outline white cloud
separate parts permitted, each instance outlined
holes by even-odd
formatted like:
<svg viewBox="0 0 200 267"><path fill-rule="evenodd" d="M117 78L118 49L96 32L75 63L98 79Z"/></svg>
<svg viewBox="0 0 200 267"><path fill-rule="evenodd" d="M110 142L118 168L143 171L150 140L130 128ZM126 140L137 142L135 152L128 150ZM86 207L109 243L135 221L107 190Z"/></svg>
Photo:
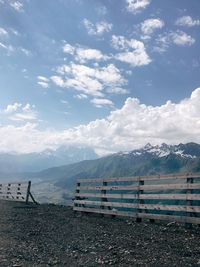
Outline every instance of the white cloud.
<svg viewBox="0 0 200 267"><path fill-rule="evenodd" d="M82 99L87 99L89 97L87 95L83 94L79 94L77 95L76 95L73 97L81 100Z"/></svg>
<svg viewBox="0 0 200 267"><path fill-rule="evenodd" d="M144 34L148 36L152 34L155 30L160 29L164 27L164 22L162 20L158 19L148 19L144 21L141 25L141 30L143 33Z"/></svg>
<svg viewBox="0 0 200 267"><path fill-rule="evenodd" d="M49 79L43 76L37 76L38 81L37 82L40 86L44 88L48 88L49 86Z"/></svg>
<svg viewBox="0 0 200 267"><path fill-rule="evenodd" d="M157 46L153 49L156 51L160 53L162 53L166 51L169 47L170 45L174 44L180 46L190 46L194 44L195 43L195 39L186 33L182 31L179 30L175 32L171 32L160 35L159 36L156 40Z"/></svg>
<svg viewBox="0 0 200 267"><path fill-rule="evenodd" d="M5 109L1 111L1 113L8 114L10 114L18 110L22 105L21 103L17 103L16 101L16 103L8 105Z"/></svg>
<svg viewBox="0 0 200 267"><path fill-rule="evenodd" d="M112 38L112 44L115 49L121 50L123 51L115 55L115 59L119 60L120 61L128 63L134 67L139 66L148 65L151 61L151 60L146 52L143 42L133 39L128 40L123 36L117 36L113 35Z"/></svg>
<svg viewBox="0 0 200 267"><path fill-rule="evenodd" d="M102 98L95 98L90 101L95 106L99 108L103 107L104 106L108 106L113 107L114 105L112 101L108 99Z"/></svg>
<svg viewBox="0 0 200 267"><path fill-rule="evenodd" d="M57 67L57 71L60 76L56 75L52 76L51 79L57 86L64 88L71 88L84 94L94 96L98 96L102 97L104 95L103 93L107 88L114 87L126 84L126 80L122 76L118 68L114 64L110 64L105 67L94 67L94 68L78 64L72 63L69 65L64 65Z"/></svg>
<svg viewBox="0 0 200 267"><path fill-rule="evenodd" d="M127 10L132 13L136 13L140 12L144 9L150 4L151 0L126 0L127 6Z"/></svg>
<svg viewBox="0 0 200 267"><path fill-rule="evenodd" d="M28 103L29 104L27 104L23 107L22 107L21 111L16 113L9 117L10 120L17 121L33 121L37 119L37 112L33 109L35 109L35 106Z"/></svg>
<svg viewBox="0 0 200 267"><path fill-rule="evenodd" d="M3 36L8 36L8 33L4 28L0 27L0 37Z"/></svg>
<svg viewBox="0 0 200 267"><path fill-rule="evenodd" d="M63 52L73 55L75 60L80 62L81 63L85 63L86 61L95 60L93 61L107 60L109 57L105 55L103 55L101 51L96 49L89 48L80 46L81 45L71 46L70 44L66 43L63 47ZM62 71L61 69L60 71Z"/></svg>
<svg viewBox="0 0 200 267"><path fill-rule="evenodd" d="M9 55L15 51L15 49L12 45L8 45L1 42L0 43L0 48L1 48L5 49L8 53L8 55Z"/></svg>
<svg viewBox="0 0 200 267"><path fill-rule="evenodd" d="M130 92L127 90L119 87L115 87L113 88L108 88L107 91L108 93L115 94L127 94Z"/></svg>
<svg viewBox="0 0 200 267"><path fill-rule="evenodd" d="M62 104L69 105L69 102L65 100L63 100L60 101Z"/></svg>
<svg viewBox="0 0 200 267"><path fill-rule="evenodd" d="M0 109L0 114L4 116L8 119L14 121L32 121L37 119L37 113L35 110L35 106L28 103L25 105L24 106L20 103L17 103L17 102L13 104L9 104L5 109L1 110Z"/></svg>
<svg viewBox="0 0 200 267"><path fill-rule="evenodd" d="M171 38L174 43L175 44L181 46L190 46L195 43L195 39L193 38L189 35L184 32L180 31L176 31L178 32L171 33Z"/></svg>
<svg viewBox="0 0 200 267"><path fill-rule="evenodd" d="M184 16L179 18L178 18L175 23L176 25L181 26L185 26L189 27L198 26L200 25L200 21L199 19L195 20L190 16Z"/></svg>
<svg viewBox="0 0 200 267"><path fill-rule="evenodd" d="M86 19L83 20L83 25L84 25L89 35L98 35L100 36L107 32L110 32L112 28L112 24L105 21L101 21L94 24L90 21Z"/></svg>
<svg viewBox="0 0 200 267"><path fill-rule="evenodd" d="M94 60L96 61L105 60L107 57L102 54L101 51L100 51L96 49L91 49L77 48L76 52L76 56L75 59L80 62L83 63L87 60Z"/></svg>
<svg viewBox="0 0 200 267"><path fill-rule="evenodd" d="M14 9L19 12L23 12L23 6L22 2L18 1L15 1L11 0L10 2L10 6Z"/></svg>
<svg viewBox="0 0 200 267"><path fill-rule="evenodd" d="M74 53L75 48L69 44L67 42L63 47L63 52L66 53L73 55Z"/></svg>
<svg viewBox="0 0 200 267"><path fill-rule="evenodd" d="M56 70L57 73L63 75L66 73L70 73L71 69L70 66L66 65L60 65L62 66L58 66Z"/></svg>
<svg viewBox="0 0 200 267"><path fill-rule="evenodd" d="M192 92L190 97L179 102L175 103L168 101L164 104L160 106L153 106L142 104L137 98L128 98L125 102L122 108L112 111L109 116L103 119L98 119L87 124L67 129L62 131L48 130L40 130L36 124L28 123L22 126L5 125L0 127L0 145L1 151L10 151L27 152L40 151L46 148L54 148L63 144L83 144L91 146L95 148L97 152L114 152L134 149L142 146L149 142L155 144L167 143L172 144L191 142L195 142L200 143L200 87Z"/></svg>
<svg viewBox="0 0 200 267"><path fill-rule="evenodd" d="M51 80L58 86L61 87L65 87L65 83L63 79L59 76L58 76L54 75L56 76L51 76Z"/></svg>
<svg viewBox="0 0 200 267"><path fill-rule="evenodd" d="M200 98L200 87L199 89L194 90L190 98L182 100L178 103L172 103L171 101L167 101L164 105L158 106L150 106L143 104L136 98L128 98L122 108L111 112L107 118L93 121L86 125L82 125L76 128L76 135L79 141L87 138L87 145L93 145L98 151L98 149L110 152L115 152L121 150L128 150L143 146L144 145L149 142L153 144L159 144L164 142L173 144L174 143L194 141L200 142L200 108L199 104Z"/></svg>
<svg viewBox="0 0 200 267"><path fill-rule="evenodd" d="M49 82L49 79L43 76L37 76L38 80L45 82Z"/></svg>
<svg viewBox="0 0 200 267"><path fill-rule="evenodd" d="M49 88L49 84L45 82L41 81L36 82L42 87L45 88Z"/></svg>

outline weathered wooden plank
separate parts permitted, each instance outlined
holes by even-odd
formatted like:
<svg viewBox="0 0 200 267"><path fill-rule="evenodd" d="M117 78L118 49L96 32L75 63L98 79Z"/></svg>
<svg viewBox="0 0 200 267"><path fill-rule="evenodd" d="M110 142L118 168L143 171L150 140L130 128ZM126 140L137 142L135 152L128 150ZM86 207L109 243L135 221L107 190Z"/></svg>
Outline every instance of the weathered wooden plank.
<svg viewBox="0 0 200 267"><path fill-rule="evenodd" d="M143 199L147 199L152 200L150 199L167 200L189 200L187 199L195 200L199 201L200 199L200 194L142 194L144 195L140 195L139 198Z"/></svg>
<svg viewBox="0 0 200 267"><path fill-rule="evenodd" d="M102 178L92 178L78 179L77 182L81 183L85 183L85 182L89 183L94 182L113 182L130 181L149 180L153 180L172 179L187 179L188 177L195 178L200 178L200 173L186 173L184 174L172 174L160 175L144 176L140 176L122 177Z"/></svg>
<svg viewBox="0 0 200 267"><path fill-rule="evenodd" d="M15 182L11 183L1 183L0 186L0 199L6 200L21 201L25 201L27 194L27 189L30 182Z"/></svg>
<svg viewBox="0 0 200 267"><path fill-rule="evenodd" d="M109 194L91 193L77 193L76 192L75 197L80 197L91 198L89 197L96 198L100 198L127 199L151 199L168 200L185 200L189 199L194 200L200 200L200 194L144 194L140 195L136 194Z"/></svg>
<svg viewBox="0 0 200 267"><path fill-rule="evenodd" d="M154 219L158 220L177 221L175 222L187 223L200 224L200 218L192 217L181 216L167 215L154 214L146 213L140 213L121 211L110 210L100 209L89 208L79 207L73 207L74 212L75 211L88 212L101 214L114 215L131 217L138 218Z"/></svg>
<svg viewBox="0 0 200 267"><path fill-rule="evenodd" d="M7 200L23 201L25 200L25 196L22 195L21 197L21 195L17 196L10 195L8 194L3 194L5 195L0 195L0 199Z"/></svg>
<svg viewBox="0 0 200 267"><path fill-rule="evenodd" d="M187 183L183 184L175 184L149 185L139 185L135 186L131 185L125 186L80 186L76 188L76 189L80 191L83 190L87 191L90 190L96 191L101 190L99 191L105 190L109 191L114 190L130 190L139 191L143 190L148 191L153 191L168 190L175 189L179 190L190 189L200 189L200 183L190 184Z"/></svg>
<svg viewBox="0 0 200 267"><path fill-rule="evenodd" d="M115 198L128 199L137 199L138 197L138 195L136 194L109 194L93 193L75 193L75 197L86 197L101 198L113 198L117 199Z"/></svg>
<svg viewBox="0 0 200 267"><path fill-rule="evenodd" d="M84 200L76 200L75 199L74 204L86 205L90 205L110 207L119 207L126 208L141 209L150 210L169 211L194 212L199 213L200 211L200 206L195 206L177 205L169 205L153 204L149 204L131 203L113 202L96 201Z"/></svg>
<svg viewBox="0 0 200 267"><path fill-rule="evenodd" d="M76 207L77 206L73 207L73 210L76 211L91 212L102 214L115 215L122 216L135 217L135 218L137 217L137 213L130 212L126 212L113 210L99 209L90 208Z"/></svg>

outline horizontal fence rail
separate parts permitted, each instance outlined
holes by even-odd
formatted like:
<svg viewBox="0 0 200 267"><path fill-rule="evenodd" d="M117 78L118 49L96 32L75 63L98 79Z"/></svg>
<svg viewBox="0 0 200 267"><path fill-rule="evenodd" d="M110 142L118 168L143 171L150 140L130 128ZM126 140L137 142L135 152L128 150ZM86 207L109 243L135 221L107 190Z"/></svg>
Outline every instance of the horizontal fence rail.
<svg viewBox="0 0 200 267"><path fill-rule="evenodd" d="M31 181L26 181L28 182L20 182L4 183L0 183L0 200L19 201L28 203L31 198L31 200L32 202L37 203L31 193Z"/></svg>
<svg viewBox="0 0 200 267"><path fill-rule="evenodd" d="M166 220L187 223L200 224L200 173L190 173L186 174L173 174L149 176L126 177L106 178L84 179L77 179L75 197L73 207L73 211L89 212L94 213L134 217L139 221L143 218L154 220Z"/></svg>

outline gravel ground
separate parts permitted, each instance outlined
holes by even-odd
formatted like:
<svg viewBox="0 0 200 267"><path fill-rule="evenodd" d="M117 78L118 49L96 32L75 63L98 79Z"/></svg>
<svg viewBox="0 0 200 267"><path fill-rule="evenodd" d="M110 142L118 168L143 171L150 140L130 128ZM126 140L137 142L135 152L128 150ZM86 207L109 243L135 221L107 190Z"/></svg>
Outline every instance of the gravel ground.
<svg viewBox="0 0 200 267"><path fill-rule="evenodd" d="M200 266L200 227L196 226L189 230L182 225L172 223L152 223L145 221L138 223L131 219L104 217L98 215L74 213L70 207L66 207L53 205L25 206L24 204L0 201L0 267L37 267L51 266L62 267L66 266L73 267L80 266L84 267L107 266L118 266L122 267L127 266L187 266Z"/></svg>

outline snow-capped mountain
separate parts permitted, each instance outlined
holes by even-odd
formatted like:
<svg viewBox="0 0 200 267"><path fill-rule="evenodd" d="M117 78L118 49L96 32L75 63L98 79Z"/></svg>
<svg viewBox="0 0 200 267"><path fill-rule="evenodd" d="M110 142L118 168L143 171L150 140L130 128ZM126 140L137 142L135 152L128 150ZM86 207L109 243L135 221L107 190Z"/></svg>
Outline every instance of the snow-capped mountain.
<svg viewBox="0 0 200 267"><path fill-rule="evenodd" d="M172 154L179 156L183 158L195 158L200 157L200 145L195 143L191 143L175 145L168 145L164 143L163 144L154 146L149 143L143 147L143 148L131 151L119 152L118 155L131 156L136 156L134 157L141 156L152 156L161 158L169 155Z"/></svg>
<svg viewBox="0 0 200 267"><path fill-rule="evenodd" d="M74 186L76 182L76 179L82 178L107 177L119 177L128 176L164 174L171 173L183 173L200 172L200 144L189 143L188 144L170 145L164 144L155 146L148 144L142 148L136 150L116 153L111 155L94 160L84 161L66 166L44 170L43 172L36 174L36 176L44 181L50 180L58 187L64 189L74 191Z"/></svg>

